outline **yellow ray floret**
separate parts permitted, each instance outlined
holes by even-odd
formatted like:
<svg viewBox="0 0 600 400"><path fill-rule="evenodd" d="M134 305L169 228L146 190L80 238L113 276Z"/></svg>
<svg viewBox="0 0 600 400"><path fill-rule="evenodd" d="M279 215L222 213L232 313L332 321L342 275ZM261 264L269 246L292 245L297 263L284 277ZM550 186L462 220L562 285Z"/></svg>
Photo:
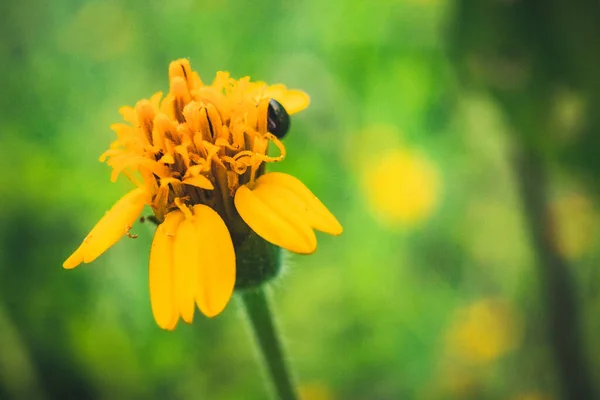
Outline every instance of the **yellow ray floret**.
<svg viewBox="0 0 600 400"><path fill-rule="evenodd" d="M305 205L305 215L309 220L313 228L323 232L335 235L340 235L343 231L342 226L329 210L323 204L301 181L293 176L288 174L278 172L274 172L263 175L257 179L256 184L282 193L281 199L288 198L294 198L296 202L300 202ZM279 197L275 193L274 197Z"/></svg>
<svg viewBox="0 0 600 400"><path fill-rule="evenodd" d="M193 321L194 311L195 305L194 300L197 290L199 275L198 270L200 266L199 254L196 250L198 245L197 240L197 233L193 222L191 218L185 218L179 225L174 238L173 254L175 277L175 297L177 309L185 322L190 323ZM181 211L173 211L178 214Z"/></svg>
<svg viewBox="0 0 600 400"><path fill-rule="evenodd" d="M134 223L139 216L146 202L145 198L146 194L143 189L138 188L130 192L120 199L105 215L96 225L86 237L78 249L64 262L63 267L67 269L74 268L82 262L88 263L94 260L105 251L119 240L123 236L128 233Z"/></svg>
<svg viewBox="0 0 600 400"><path fill-rule="evenodd" d="M194 222L197 238L197 246L195 251L199 254L200 267L195 296L196 303L205 316L212 317L218 315L225 307L231 297L235 285L236 271L235 253L229 230L219 215L210 207L203 205L194 205L193 210L195 218Z"/></svg>
<svg viewBox="0 0 600 400"><path fill-rule="evenodd" d="M306 254L314 252L316 248L316 239L313 228L336 235L341 234L343 229L339 223L308 188L298 180L290 175L282 173L268 173L258 178L253 184L240 187L235 196L235 203L237 211L250 228L266 240L276 245L297 253Z"/></svg>
<svg viewBox="0 0 600 400"><path fill-rule="evenodd" d="M315 251L316 247L316 238L310 226L304 221L300 220L297 214L289 213L285 209L285 204L280 208L273 208L271 204L265 202L265 198L261 197L262 193L253 191L247 186L243 186L238 189L235 198L235 202L236 208L242 218L248 225L251 229L266 240L276 245L297 253L304 254L309 254Z"/></svg>
<svg viewBox="0 0 600 400"><path fill-rule="evenodd" d="M179 311L175 303L175 277L173 251L175 234L179 225L185 217L181 211L175 211L166 216L164 223L159 225L155 233L150 252L149 273L149 282L152 311L156 321L159 326L164 329L174 329L179 317Z"/></svg>

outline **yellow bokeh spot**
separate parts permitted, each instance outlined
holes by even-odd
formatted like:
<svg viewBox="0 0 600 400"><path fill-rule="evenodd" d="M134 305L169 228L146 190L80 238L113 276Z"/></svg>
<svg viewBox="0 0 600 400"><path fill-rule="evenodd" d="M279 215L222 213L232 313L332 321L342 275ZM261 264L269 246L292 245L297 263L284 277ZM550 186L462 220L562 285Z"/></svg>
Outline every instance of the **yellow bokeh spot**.
<svg viewBox="0 0 600 400"><path fill-rule="evenodd" d="M458 310L446 336L446 349L447 354L468 364L482 365L493 361L517 347L521 338L521 327L519 321L514 312L505 302L488 299L484 299Z"/></svg>
<svg viewBox="0 0 600 400"><path fill-rule="evenodd" d="M388 225L412 225L422 221L431 215L439 198L440 186L439 176L435 167L428 159L416 152L403 149L394 149L384 154L368 163L362 178L365 193L373 211Z"/></svg>
<svg viewBox="0 0 600 400"><path fill-rule="evenodd" d="M335 399L330 389L325 385L321 383L315 382L301 384L298 389L299 393L299 398L302 400L335 400Z"/></svg>
<svg viewBox="0 0 600 400"><path fill-rule="evenodd" d="M560 197L553 201L550 208L556 224L554 228L556 236L558 248L565 257L572 259L576 259L580 257L588 251L593 249L593 245L597 231L597 217L592 203L589 198L581 194L572 193Z"/></svg>
<svg viewBox="0 0 600 400"><path fill-rule="evenodd" d="M457 366L454 362L450 365L446 365L438 378L432 388L434 396L430 398L439 399L446 397L443 395L451 395L451 398L473 398L480 388L482 381L480 371L476 369L462 366Z"/></svg>

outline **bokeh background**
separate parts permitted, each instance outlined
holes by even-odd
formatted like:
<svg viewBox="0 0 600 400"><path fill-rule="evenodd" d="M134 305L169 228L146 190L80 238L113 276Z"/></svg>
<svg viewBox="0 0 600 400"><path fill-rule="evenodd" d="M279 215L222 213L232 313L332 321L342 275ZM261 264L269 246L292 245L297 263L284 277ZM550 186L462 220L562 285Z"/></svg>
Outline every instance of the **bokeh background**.
<svg viewBox="0 0 600 400"><path fill-rule="evenodd" d="M93 263L67 272L60 266L97 220L130 187L128 181L109 182L109 168L97 161L114 137L108 125L121 120L118 109L166 88L168 62L186 56L206 82L219 70L305 90L312 96L311 108L295 117L287 140L288 158L275 168L298 176L326 203L346 228L342 237L319 236L319 250L312 256L289 255L284 275L270 286L281 327L303 399L594 399L600 377L600 297L598 213L599 189L600 5L582 0L546 2L450 0L261 1L7 0L0 4L0 317L0 399L96 398L101 399L265 399L267 394L249 331L235 300L216 319L197 318L192 326L181 323L173 333L161 331L152 318L149 302L147 267L152 225L134 226L138 240L124 239Z"/></svg>

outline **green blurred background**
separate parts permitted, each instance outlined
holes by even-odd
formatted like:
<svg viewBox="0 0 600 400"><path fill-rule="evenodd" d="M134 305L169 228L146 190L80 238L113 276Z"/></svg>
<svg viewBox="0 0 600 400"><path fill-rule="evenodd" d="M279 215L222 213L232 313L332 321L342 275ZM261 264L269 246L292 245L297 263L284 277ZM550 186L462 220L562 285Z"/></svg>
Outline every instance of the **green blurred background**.
<svg viewBox="0 0 600 400"><path fill-rule="evenodd" d="M600 303L598 211L599 187L600 5L581 0L540 2L447 0L307 1L221 1L9 0L0 4L0 166L0 398L4 399L83 398L265 399L266 391L249 332L235 300L215 319L197 318L192 326L180 323L175 332L162 332L153 321L149 301L147 263L153 226L137 224L138 240L124 239L93 263L67 272L61 266L95 222L131 186L125 180L110 184L108 167L97 160L115 136L108 126L121 120L117 109L168 87L168 62L186 56L206 83L220 70L305 90L313 100L308 110L294 117L292 131L285 140L289 157L275 168L300 177L328 206L346 228L341 237L319 236L319 250L312 256L289 255L284 275L271 286L280 324L303 399L529 399L594 398L594 382L600 379Z"/></svg>

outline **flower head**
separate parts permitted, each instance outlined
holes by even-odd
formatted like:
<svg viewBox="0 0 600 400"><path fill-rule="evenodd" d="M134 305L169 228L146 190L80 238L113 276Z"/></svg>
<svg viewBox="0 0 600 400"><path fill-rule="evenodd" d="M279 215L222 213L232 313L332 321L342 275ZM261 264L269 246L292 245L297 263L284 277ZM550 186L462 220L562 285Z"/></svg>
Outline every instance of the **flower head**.
<svg viewBox="0 0 600 400"><path fill-rule="evenodd" d="M456 316L447 333L447 354L468 364L475 365L483 365L493 361L518 347L522 334L521 322L519 316L509 304L499 299L486 298L477 301L463 308L457 309Z"/></svg>
<svg viewBox="0 0 600 400"><path fill-rule="evenodd" d="M385 224L393 226L398 225L413 226L423 221L432 214L439 200L440 182L435 165L416 151L401 148L397 149L391 149L380 155L376 161L371 161L363 176L363 186L373 209Z"/></svg>
<svg viewBox="0 0 600 400"><path fill-rule="evenodd" d="M170 89L165 98L158 92L148 100L140 100L134 108L124 107L119 110L128 124L116 124L111 127L118 137L100 159L112 167L112 182L122 173L137 187L120 199L95 226L79 247L63 264L64 268L74 268L82 262L90 263L129 232L146 204L151 207L159 224L151 246L149 272L151 303L154 316L159 326L165 329L174 329L180 315L187 324L193 321L195 305L207 316L215 316L223 310L232 295L236 278L236 248L253 232L272 244L297 253L310 254L316 249L315 229L335 235L342 233L341 225L322 203L295 177L282 173L265 173L265 163L280 162L285 156L285 148L280 139L289 128L289 115L308 107L309 98L303 91L287 89L284 85L268 85L262 82L251 82L248 77L236 81L225 72L219 72L211 85L205 85L196 72L192 71L188 59L171 62L169 69ZM271 142L279 153L271 157L266 153Z"/></svg>

